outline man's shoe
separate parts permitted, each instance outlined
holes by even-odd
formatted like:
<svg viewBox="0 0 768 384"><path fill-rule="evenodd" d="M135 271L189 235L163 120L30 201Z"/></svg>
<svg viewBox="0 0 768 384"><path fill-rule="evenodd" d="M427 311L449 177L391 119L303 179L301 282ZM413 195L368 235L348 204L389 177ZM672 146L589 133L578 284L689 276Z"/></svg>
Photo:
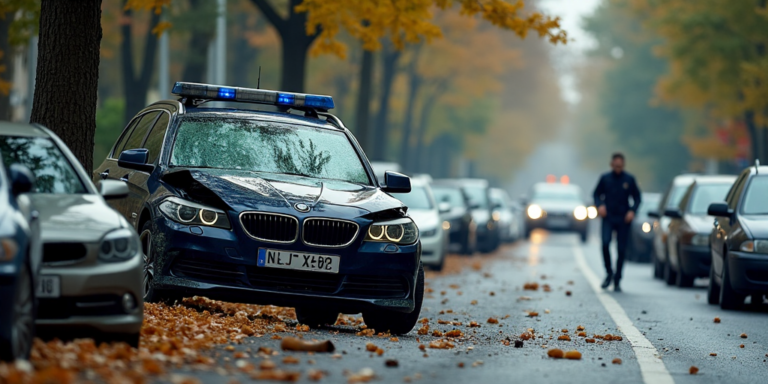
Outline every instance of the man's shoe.
<svg viewBox="0 0 768 384"><path fill-rule="evenodd" d="M616 292L622 292L622 290L619 285L617 281L616 283L615 281L613 291Z"/></svg>
<svg viewBox="0 0 768 384"><path fill-rule="evenodd" d="M613 279L613 275L611 274L609 274L605 279L601 286L601 288L606 289L610 286L611 282Z"/></svg>

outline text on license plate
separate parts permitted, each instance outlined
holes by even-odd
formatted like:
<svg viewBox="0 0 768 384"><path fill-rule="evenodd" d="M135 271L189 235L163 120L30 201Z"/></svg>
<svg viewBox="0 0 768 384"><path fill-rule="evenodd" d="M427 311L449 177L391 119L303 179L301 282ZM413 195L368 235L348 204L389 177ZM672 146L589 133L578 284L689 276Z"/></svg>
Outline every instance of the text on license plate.
<svg viewBox="0 0 768 384"><path fill-rule="evenodd" d="M40 275L38 281L37 292L36 294L38 298L59 298L61 294L60 285L61 287L60 276Z"/></svg>
<svg viewBox="0 0 768 384"><path fill-rule="evenodd" d="M260 248L258 252L257 266L265 267L300 270L331 273L339 273L340 256L335 256L323 255L272 249Z"/></svg>

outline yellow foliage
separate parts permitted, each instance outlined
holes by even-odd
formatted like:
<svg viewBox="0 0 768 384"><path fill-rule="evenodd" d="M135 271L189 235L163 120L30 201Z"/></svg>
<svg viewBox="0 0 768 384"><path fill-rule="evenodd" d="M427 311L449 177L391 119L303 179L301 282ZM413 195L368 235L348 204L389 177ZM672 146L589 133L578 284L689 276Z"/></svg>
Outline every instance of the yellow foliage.
<svg viewBox="0 0 768 384"><path fill-rule="evenodd" d="M329 53L342 57L346 55L346 46L336 39L342 28L355 38L362 40L365 50L380 50L382 38L389 37L398 49L402 49L406 43L415 43L423 40L429 42L442 36L442 29L433 22L435 10L446 10L458 5L462 16L480 16L494 25L513 32L523 39L531 30L553 43L564 43L568 40L565 33L560 27L559 18L554 18L535 12L522 16L524 4L521 0L512 3L502 0L340 0L333 1L320 0L305 0L293 10L307 13L307 35L319 33L318 39L312 49L314 55Z"/></svg>
<svg viewBox="0 0 768 384"><path fill-rule="evenodd" d="M11 93L10 92L12 84L4 79L0 77L0 94L7 96ZM0 75L1 75L6 72L7 69L5 65L0 65ZM1 49L0 52L0 59L4 58L4 53Z"/></svg>
<svg viewBox="0 0 768 384"><path fill-rule="evenodd" d="M124 8L126 10L132 9L135 10L150 10L158 14L162 14L163 7L167 7L171 5L171 0L128 0Z"/></svg>

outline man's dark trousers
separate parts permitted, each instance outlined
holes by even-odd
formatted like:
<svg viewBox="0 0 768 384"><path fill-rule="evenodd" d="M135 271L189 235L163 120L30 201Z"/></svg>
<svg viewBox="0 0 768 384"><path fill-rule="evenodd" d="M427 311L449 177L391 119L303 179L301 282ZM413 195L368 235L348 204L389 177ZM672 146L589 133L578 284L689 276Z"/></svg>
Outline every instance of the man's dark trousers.
<svg viewBox="0 0 768 384"><path fill-rule="evenodd" d="M602 219L602 248L605 268L608 275L613 275L616 282L621 279L629 232L631 224L625 223L623 217L607 217ZM618 254L615 274L613 274L612 268L611 257L609 248L614 230L616 232L617 238L617 244Z"/></svg>

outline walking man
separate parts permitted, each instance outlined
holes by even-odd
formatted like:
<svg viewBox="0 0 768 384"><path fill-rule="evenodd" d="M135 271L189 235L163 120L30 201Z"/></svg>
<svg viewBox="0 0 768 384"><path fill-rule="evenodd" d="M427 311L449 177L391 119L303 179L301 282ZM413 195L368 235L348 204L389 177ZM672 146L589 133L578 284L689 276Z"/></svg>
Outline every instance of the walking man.
<svg viewBox="0 0 768 384"><path fill-rule="evenodd" d="M622 153L613 153L610 164L612 171L602 175L593 193L594 201L602 220L601 230L603 258L607 275L602 285L603 289L607 289L613 280L614 291L621 292L620 284L628 237L631 224L641 200L640 192L634 177L628 173L624 171L625 159ZM615 275L613 271L609 247L614 232L616 232L618 253ZM632 197L632 205L630 206L629 197Z"/></svg>

